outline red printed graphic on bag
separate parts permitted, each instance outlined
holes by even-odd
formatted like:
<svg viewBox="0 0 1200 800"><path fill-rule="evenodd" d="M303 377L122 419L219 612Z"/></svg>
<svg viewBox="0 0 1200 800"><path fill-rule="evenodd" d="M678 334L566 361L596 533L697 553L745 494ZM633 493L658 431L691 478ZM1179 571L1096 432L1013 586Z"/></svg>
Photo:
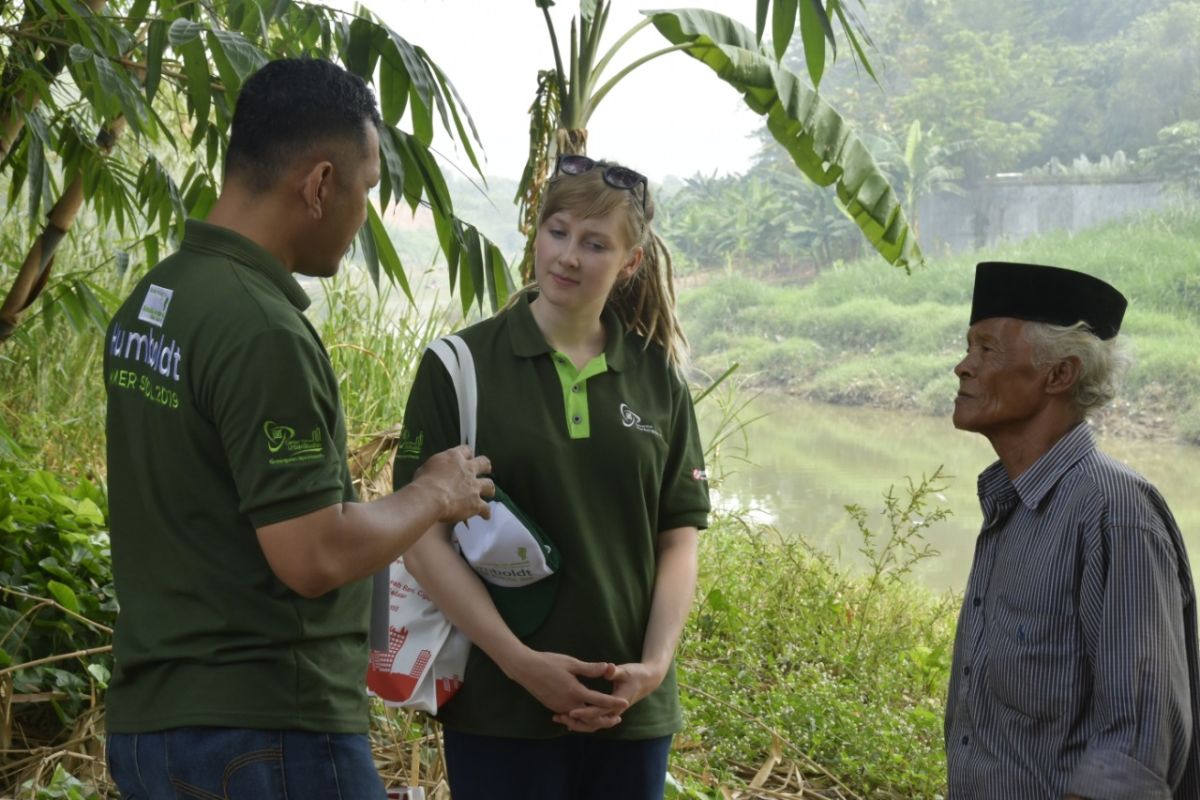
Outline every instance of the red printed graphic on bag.
<svg viewBox="0 0 1200 800"><path fill-rule="evenodd" d="M470 644L444 617L404 566L401 558L391 566L389 578L389 622L387 650L372 649L367 672L367 689L387 703L433 712L456 693L461 685Z"/></svg>

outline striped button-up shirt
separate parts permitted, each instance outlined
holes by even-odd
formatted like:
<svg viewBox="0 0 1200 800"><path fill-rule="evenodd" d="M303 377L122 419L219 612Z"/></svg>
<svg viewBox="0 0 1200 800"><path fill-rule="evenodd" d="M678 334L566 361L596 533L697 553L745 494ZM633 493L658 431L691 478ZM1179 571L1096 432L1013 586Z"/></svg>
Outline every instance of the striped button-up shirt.
<svg viewBox="0 0 1200 800"><path fill-rule="evenodd" d="M945 725L950 800L1058 800L1070 794L1097 800L1163 800L1200 798L1200 754L1195 596L1183 540L1164 499L1145 479L1097 450L1087 423L1076 426L1014 482L998 461L979 476L978 488L984 519L958 623Z"/></svg>

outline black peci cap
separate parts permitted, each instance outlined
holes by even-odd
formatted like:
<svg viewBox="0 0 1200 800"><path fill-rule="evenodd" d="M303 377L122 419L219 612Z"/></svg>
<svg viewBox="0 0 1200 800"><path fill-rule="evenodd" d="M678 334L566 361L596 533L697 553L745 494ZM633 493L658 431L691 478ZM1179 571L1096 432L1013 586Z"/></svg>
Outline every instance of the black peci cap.
<svg viewBox="0 0 1200 800"><path fill-rule="evenodd" d="M1085 321L1100 339L1111 339L1117 335L1127 306L1127 299L1108 283L1087 274L1062 268L1032 264L1000 262L982 262L977 265L974 288L970 324L989 318L1006 317L1066 326Z"/></svg>

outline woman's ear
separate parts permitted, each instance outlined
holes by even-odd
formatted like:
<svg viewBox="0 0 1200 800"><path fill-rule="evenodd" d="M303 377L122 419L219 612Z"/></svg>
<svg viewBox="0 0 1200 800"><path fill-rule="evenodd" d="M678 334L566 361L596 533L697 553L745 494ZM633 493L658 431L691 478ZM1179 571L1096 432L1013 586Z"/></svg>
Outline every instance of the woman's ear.
<svg viewBox="0 0 1200 800"><path fill-rule="evenodd" d="M618 276L619 280L624 281L630 279L638 270L644 258L644 249L640 246L636 246L631 251L629 260L623 266Z"/></svg>

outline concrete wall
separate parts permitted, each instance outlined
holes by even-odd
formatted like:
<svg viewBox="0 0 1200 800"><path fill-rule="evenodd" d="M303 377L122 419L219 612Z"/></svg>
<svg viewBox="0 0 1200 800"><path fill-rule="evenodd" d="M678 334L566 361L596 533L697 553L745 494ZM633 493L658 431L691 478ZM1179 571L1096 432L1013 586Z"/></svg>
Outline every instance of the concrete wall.
<svg viewBox="0 0 1200 800"><path fill-rule="evenodd" d="M919 203L920 242L925 252L932 253L985 247L1003 241L1013 242L1051 231L1077 231L1141 211L1160 208L1168 202L1169 196L1161 182L1131 179L1092 180L1008 178L992 178L960 195L942 192L925 197Z"/></svg>

